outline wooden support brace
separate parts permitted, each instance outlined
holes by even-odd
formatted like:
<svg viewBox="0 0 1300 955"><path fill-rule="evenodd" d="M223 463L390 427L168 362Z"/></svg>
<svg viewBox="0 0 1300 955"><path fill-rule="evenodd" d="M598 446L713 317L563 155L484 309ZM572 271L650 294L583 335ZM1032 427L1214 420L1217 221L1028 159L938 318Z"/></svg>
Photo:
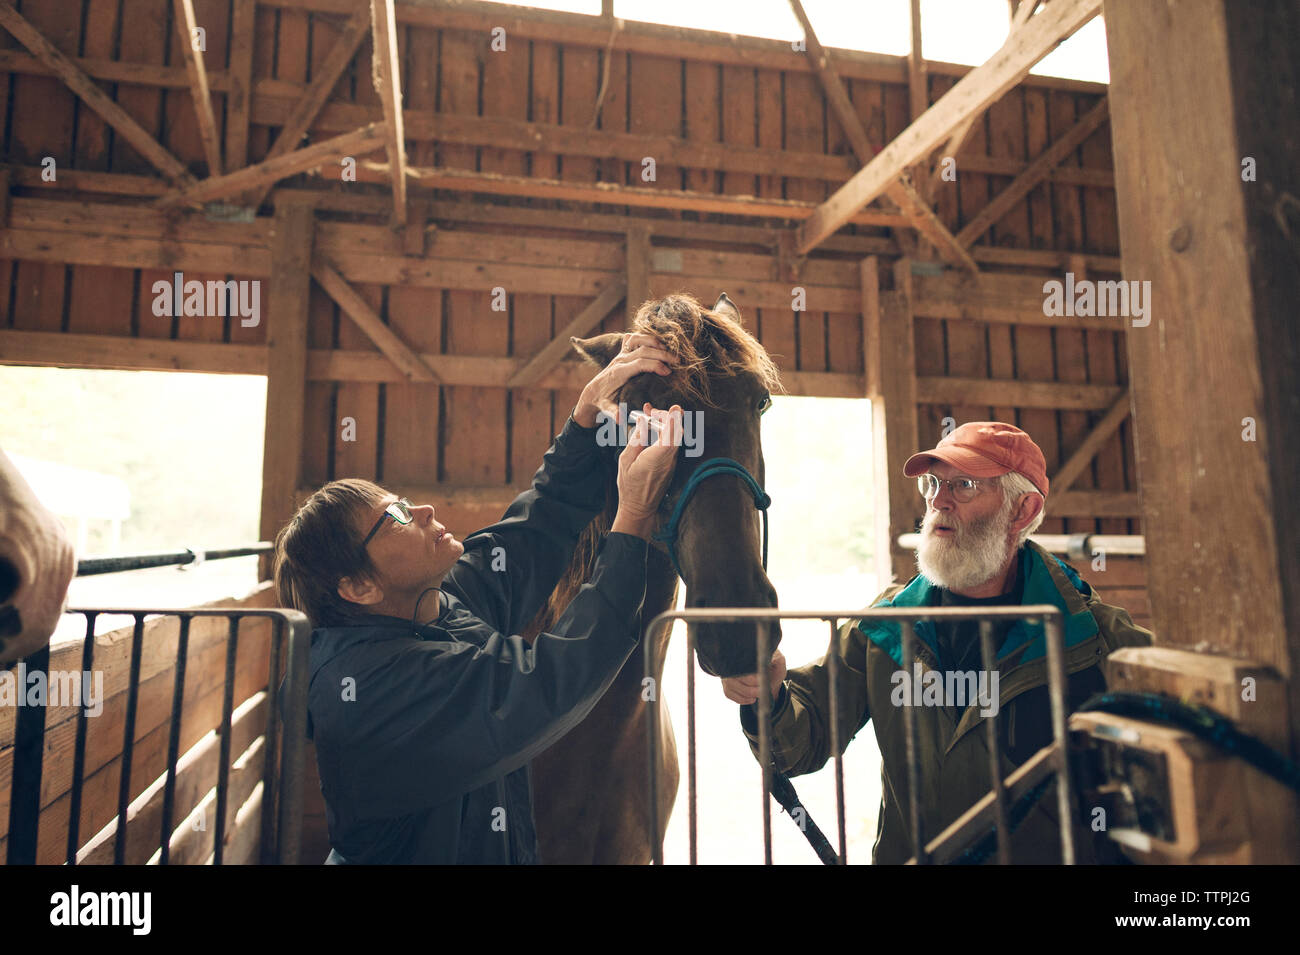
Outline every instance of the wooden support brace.
<svg viewBox="0 0 1300 955"><path fill-rule="evenodd" d="M1092 460L1106 442L1129 414L1131 400L1129 390L1125 389L1115 401L1058 471L1048 479L1053 493L1067 490Z"/></svg>
<svg viewBox="0 0 1300 955"><path fill-rule="evenodd" d="M82 100L162 173L182 186L191 184L195 181L184 165L119 106L89 77L43 36L30 22L20 15L9 0L0 0L0 24L37 58L48 67Z"/></svg>
<svg viewBox="0 0 1300 955"><path fill-rule="evenodd" d="M401 371L408 381L422 383L437 383L439 379L435 372L398 336L323 256L318 255L312 263L312 276L348 316Z"/></svg>
<svg viewBox="0 0 1300 955"><path fill-rule="evenodd" d="M957 234L956 239L964 247L968 247L1004 216L1034 188L1050 174L1051 170L1076 149L1108 120L1108 101L1104 98L1068 131L1055 141L1034 159L1027 168L1000 193Z"/></svg>
<svg viewBox="0 0 1300 955"><path fill-rule="evenodd" d="M153 205L164 208L190 204L197 204L267 186L289 176L350 156L364 156L384 146L386 123L373 123L362 128L302 149L222 176L204 180L174 191L156 200Z"/></svg>
<svg viewBox="0 0 1300 955"><path fill-rule="evenodd" d="M268 160L287 155L297 147L320 112L343 73L351 62L370 26L370 11L363 7L352 14L318 70L314 73L312 82L285 122L266 158ZM269 184L249 196L247 203L255 207L260 205L270 188Z"/></svg>
<svg viewBox="0 0 1300 955"><path fill-rule="evenodd" d="M198 128L205 152L210 176L219 176L222 171L220 142L202 49L197 46L197 32L200 28L195 13L193 0L174 0L176 26L181 35L181 47L197 117Z"/></svg>
<svg viewBox="0 0 1300 955"><path fill-rule="evenodd" d="M523 388L536 386L564 357L572 347L571 338L585 335L601 322L626 295L627 287L624 282L616 282L602 292L562 329L556 333L555 337L511 376L507 383L507 388Z"/></svg>

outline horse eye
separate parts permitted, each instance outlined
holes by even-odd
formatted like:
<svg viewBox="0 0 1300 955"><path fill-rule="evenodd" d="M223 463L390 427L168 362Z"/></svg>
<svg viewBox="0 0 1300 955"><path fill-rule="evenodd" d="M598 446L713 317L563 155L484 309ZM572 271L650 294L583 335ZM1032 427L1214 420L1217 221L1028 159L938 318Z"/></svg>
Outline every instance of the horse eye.
<svg viewBox="0 0 1300 955"><path fill-rule="evenodd" d="M760 415L766 412L771 406L771 400L770 395L766 395L760 400L757 411Z"/></svg>

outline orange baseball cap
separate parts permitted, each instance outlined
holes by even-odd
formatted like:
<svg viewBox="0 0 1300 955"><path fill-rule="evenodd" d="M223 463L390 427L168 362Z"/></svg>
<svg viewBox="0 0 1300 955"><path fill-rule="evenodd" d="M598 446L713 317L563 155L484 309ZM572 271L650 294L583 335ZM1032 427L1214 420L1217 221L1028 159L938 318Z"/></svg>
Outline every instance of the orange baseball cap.
<svg viewBox="0 0 1300 955"><path fill-rule="evenodd" d="M1026 477L1046 498L1049 486L1044 455L1038 445L1023 430L1002 422L969 422L957 428L941 440L933 450L913 454L904 464L904 474L908 477L916 477L928 471L935 460L942 461L974 477L994 477L1014 471Z"/></svg>

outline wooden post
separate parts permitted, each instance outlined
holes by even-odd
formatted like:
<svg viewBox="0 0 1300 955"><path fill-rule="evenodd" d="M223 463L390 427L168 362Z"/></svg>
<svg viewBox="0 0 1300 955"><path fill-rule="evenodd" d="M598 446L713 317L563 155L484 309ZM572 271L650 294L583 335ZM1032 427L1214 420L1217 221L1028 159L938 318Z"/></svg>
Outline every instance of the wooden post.
<svg viewBox="0 0 1300 955"><path fill-rule="evenodd" d="M627 278L626 305L627 323L630 328L638 308L643 302L652 297L650 286L650 228L643 224L634 224L628 228L626 235L626 274Z"/></svg>
<svg viewBox="0 0 1300 955"><path fill-rule="evenodd" d="M1300 8L1284 3L1253 5L1248 13L1226 0L1191 0L1173 5L1149 0L1106 3L1116 188L1126 280L1149 284L1147 326L1134 322L1127 335L1152 618L1160 645L1252 660L1276 670L1288 682L1288 706L1272 708L1272 720L1289 726L1291 757L1300 758L1300 500L1294 490L1300 467L1300 395L1293 380L1300 353L1293 306L1300 296L1296 251L1300 226L1300 171L1294 159L1300 144Z"/></svg>
<svg viewBox="0 0 1300 955"><path fill-rule="evenodd" d="M300 483L306 383L308 310L315 211L309 203L291 203L277 211L272 242L272 269L269 283L267 329L267 381L260 533L262 540L272 540L294 511L296 493ZM259 579L270 579L272 560L263 557L259 565Z"/></svg>
<svg viewBox="0 0 1300 955"><path fill-rule="evenodd" d="M874 255L861 262L861 282L863 302L865 378L873 416L872 447L876 501L873 547L875 565L881 590L892 580L905 581L916 572L913 553L898 547L898 536L914 530L914 522L921 512L913 482L903 476L903 463L917 448L917 386L910 287L910 259L899 259L895 292L879 294L879 267Z"/></svg>

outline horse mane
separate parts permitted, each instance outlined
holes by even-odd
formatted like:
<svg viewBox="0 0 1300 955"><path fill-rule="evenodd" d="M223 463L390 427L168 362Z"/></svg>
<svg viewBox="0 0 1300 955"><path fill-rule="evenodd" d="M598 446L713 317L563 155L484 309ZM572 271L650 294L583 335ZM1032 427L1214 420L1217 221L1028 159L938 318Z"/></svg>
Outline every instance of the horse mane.
<svg viewBox="0 0 1300 955"><path fill-rule="evenodd" d="M710 379L752 373L769 392L784 392L778 369L762 345L737 320L708 309L690 294L678 293L659 300L648 300L640 306L629 331L653 335L679 360L676 369L662 380L682 402L698 403L717 409L711 394ZM547 602L524 634L529 640L550 627L592 575L601 543L607 535L617 509L617 473L611 473L607 486L605 509L582 531L568 567Z"/></svg>

